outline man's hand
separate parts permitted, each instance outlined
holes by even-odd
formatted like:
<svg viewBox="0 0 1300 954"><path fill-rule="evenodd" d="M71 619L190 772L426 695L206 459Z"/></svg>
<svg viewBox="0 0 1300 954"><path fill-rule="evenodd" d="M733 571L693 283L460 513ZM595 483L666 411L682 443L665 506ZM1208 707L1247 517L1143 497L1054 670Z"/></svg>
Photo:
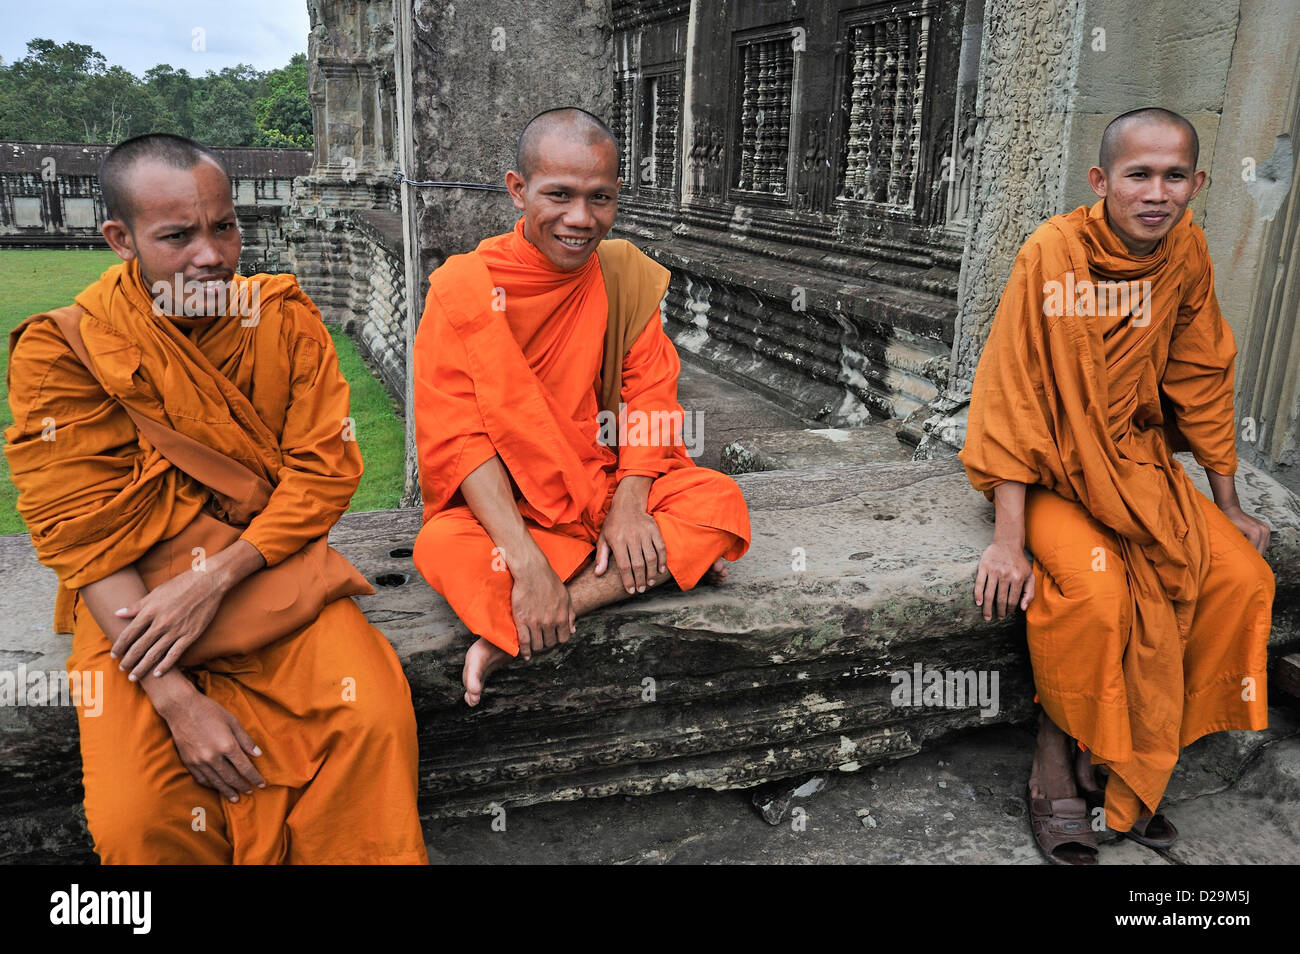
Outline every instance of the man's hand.
<svg viewBox="0 0 1300 954"><path fill-rule="evenodd" d="M1264 554L1270 542L1271 529L1267 523L1244 512L1239 506L1229 508L1222 508L1222 511L1256 549L1260 554Z"/></svg>
<svg viewBox="0 0 1300 954"><path fill-rule="evenodd" d="M204 695L177 670L160 679L151 677L143 683L157 711L167 723L182 762L200 784L214 789L232 802L239 802L239 792L251 794L253 785L263 789L267 784L250 759L263 753L232 714L217 702Z"/></svg>
<svg viewBox="0 0 1300 954"><path fill-rule="evenodd" d="M666 548L656 521L646 510L651 477L627 476L619 484L597 540L597 558L594 572L599 577L607 570L611 553L627 593L645 592L647 586L660 581L667 572Z"/></svg>
<svg viewBox="0 0 1300 954"><path fill-rule="evenodd" d="M1220 474L1206 466L1204 470L1211 489L1212 496L1219 508L1257 550L1262 556L1269 545L1271 531L1268 525L1260 520L1247 514L1242 510L1235 486L1235 476Z"/></svg>
<svg viewBox="0 0 1300 954"><path fill-rule="evenodd" d="M130 621L114 640L111 655L121 660L119 668L129 671L129 679L136 681L152 670L155 677L165 674L202 635L216 614L226 593L252 572L265 564L255 547L241 540L206 561L206 569L183 572L164 583L131 604L116 610L115 617Z"/></svg>
<svg viewBox="0 0 1300 954"><path fill-rule="evenodd" d="M1018 601L1020 610L1026 610L1034 595L1034 581L1031 564L1024 556L1023 549L995 540L983 553L977 571L975 583L975 603L983 608L983 616L986 621L991 619L995 606L999 620L1015 610Z"/></svg>
<svg viewBox="0 0 1300 954"><path fill-rule="evenodd" d="M513 586L511 593L512 613L516 627L520 653L523 659L529 660L533 654L566 642L576 630L576 617L567 587L542 556L519 567L512 565Z"/></svg>
<svg viewBox="0 0 1300 954"><path fill-rule="evenodd" d="M994 542L984 551L977 569L974 594L976 605L982 607L985 621L991 620L995 606L999 619L1005 618L1018 605L1023 612L1035 596L1031 563L1024 557L1026 484L1006 480L994 487L995 519Z"/></svg>

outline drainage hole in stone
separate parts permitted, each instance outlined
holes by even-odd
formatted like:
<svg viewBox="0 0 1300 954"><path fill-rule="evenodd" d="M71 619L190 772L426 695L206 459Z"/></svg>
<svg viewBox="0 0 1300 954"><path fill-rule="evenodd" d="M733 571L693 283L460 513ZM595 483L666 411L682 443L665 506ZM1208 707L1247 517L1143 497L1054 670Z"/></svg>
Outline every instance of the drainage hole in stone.
<svg viewBox="0 0 1300 954"><path fill-rule="evenodd" d="M402 547L391 549L388 554L390 558L411 558L413 554L412 548Z"/></svg>
<svg viewBox="0 0 1300 954"><path fill-rule="evenodd" d="M409 575L402 573L383 573L374 578L374 582L378 585L384 587L398 587L403 585L409 581Z"/></svg>
<svg viewBox="0 0 1300 954"><path fill-rule="evenodd" d="M870 551L862 551L850 555L849 559L856 561L866 559L874 554Z"/></svg>
<svg viewBox="0 0 1300 954"><path fill-rule="evenodd" d="M879 520L890 520L895 519L895 515L889 514L874 514L872 518Z"/></svg>

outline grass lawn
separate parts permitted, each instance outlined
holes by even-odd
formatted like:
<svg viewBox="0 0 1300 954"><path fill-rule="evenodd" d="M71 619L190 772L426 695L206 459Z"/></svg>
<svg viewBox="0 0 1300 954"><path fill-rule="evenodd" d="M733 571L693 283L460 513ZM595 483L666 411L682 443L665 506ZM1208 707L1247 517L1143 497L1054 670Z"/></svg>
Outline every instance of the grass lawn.
<svg viewBox="0 0 1300 954"><path fill-rule="evenodd" d="M7 391L8 335L12 328L30 315L72 303L73 297L119 260L110 250L50 250L0 249L0 379L0 430L12 424ZM395 405L378 379L370 373L352 341L340 331L331 330L343 372L352 389L351 410L367 471L351 503L351 510L389 509L398 506L403 488L404 430ZM0 455L0 535L27 532L15 509L16 491L9 479L7 461Z"/></svg>

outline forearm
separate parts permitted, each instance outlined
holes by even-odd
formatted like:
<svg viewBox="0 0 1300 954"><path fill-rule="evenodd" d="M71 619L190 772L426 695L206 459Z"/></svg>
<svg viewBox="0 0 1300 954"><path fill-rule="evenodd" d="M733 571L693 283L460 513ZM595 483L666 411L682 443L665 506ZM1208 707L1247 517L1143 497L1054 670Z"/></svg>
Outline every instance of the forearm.
<svg viewBox="0 0 1300 954"><path fill-rule="evenodd" d="M622 478L618 483L611 506L627 506L635 509L639 512L648 512L648 496L654 479L643 475L629 475Z"/></svg>
<svg viewBox="0 0 1300 954"><path fill-rule="evenodd" d="M1205 471L1207 479L1210 484L1213 498L1221 511L1240 510L1240 503L1235 486L1235 476L1220 474L1206 466Z"/></svg>
<svg viewBox="0 0 1300 954"><path fill-rule="evenodd" d="M1019 550L1023 550L1025 543L1025 507L1026 485L1020 482L1006 481L994 487L994 498L996 518L994 540Z"/></svg>
<svg viewBox="0 0 1300 954"><path fill-rule="evenodd" d="M115 616L117 609L134 604L149 593L134 566L128 566L96 582L81 588L78 593L111 645L131 620ZM137 683L148 695L156 711L165 718L172 707L181 704L197 690L180 669L172 669L161 677L148 674Z"/></svg>
<svg viewBox="0 0 1300 954"><path fill-rule="evenodd" d="M130 645L122 643L122 633L148 602L182 600L181 605L188 605L190 601L209 601L214 613L232 589L266 564L260 552L246 541L240 540L212 556L198 555L193 569L184 572L185 580L174 578L161 586L167 589L166 595L156 591L150 594L137 570L132 565L80 590L87 606L117 652L124 652ZM215 643L206 629L185 652L181 659L181 665L195 665L232 651L231 647ZM250 651L249 637L256 634L241 633L240 651ZM118 616L118 610L131 607L135 612L128 617ZM255 649L272 641L268 638L250 648ZM182 583L186 584L177 593L176 586Z"/></svg>
<svg viewBox="0 0 1300 954"><path fill-rule="evenodd" d="M528 532L512 493L508 473L499 456L494 456L469 474L460 485L460 491L468 506L498 549L506 564L516 576L523 571L549 564L544 555Z"/></svg>

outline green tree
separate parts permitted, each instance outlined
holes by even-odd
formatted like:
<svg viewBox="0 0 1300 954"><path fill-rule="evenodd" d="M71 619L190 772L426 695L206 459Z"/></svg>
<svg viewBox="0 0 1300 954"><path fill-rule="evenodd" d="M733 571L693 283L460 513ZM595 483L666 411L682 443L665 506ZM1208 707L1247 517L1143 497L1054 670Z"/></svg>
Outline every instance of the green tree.
<svg viewBox="0 0 1300 954"><path fill-rule="evenodd" d="M247 64L234 67L228 67L217 73L210 71L200 81L191 98L192 137L208 146L247 146L253 144L256 131L254 100L264 75Z"/></svg>
<svg viewBox="0 0 1300 954"><path fill-rule="evenodd" d="M308 78L306 54L294 54L287 66L267 73L263 81L260 95L255 102L256 132L254 144L262 146L312 148L314 144L311 106L308 95Z"/></svg>
<svg viewBox="0 0 1300 954"><path fill-rule="evenodd" d="M6 71L5 94L0 100L0 138L35 141L83 141L84 125L77 111L85 108L87 94L85 88L92 78L107 73L106 59L90 46L71 42L59 45L48 39L36 38L27 43L27 56L17 61Z"/></svg>
<svg viewBox="0 0 1300 954"><path fill-rule="evenodd" d="M296 54L285 67L265 74L245 64L196 77L163 63L152 68L140 79L121 67L108 65L106 58L89 45L36 38L27 42L27 56L9 65L0 60L0 140L112 143L149 131L180 133L212 146L252 146L309 147L313 146L311 111L307 93L307 64L305 54Z"/></svg>
<svg viewBox="0 0 1300 954"><path fill-rule="evenodd" d="M160 64L145 72L144 78L146 87L154 103L154 131L171 132L179 135L192 136L193 124L191 113L191 103L196 85L195 79L184 69L175 70L168 64Z"/></svg>

